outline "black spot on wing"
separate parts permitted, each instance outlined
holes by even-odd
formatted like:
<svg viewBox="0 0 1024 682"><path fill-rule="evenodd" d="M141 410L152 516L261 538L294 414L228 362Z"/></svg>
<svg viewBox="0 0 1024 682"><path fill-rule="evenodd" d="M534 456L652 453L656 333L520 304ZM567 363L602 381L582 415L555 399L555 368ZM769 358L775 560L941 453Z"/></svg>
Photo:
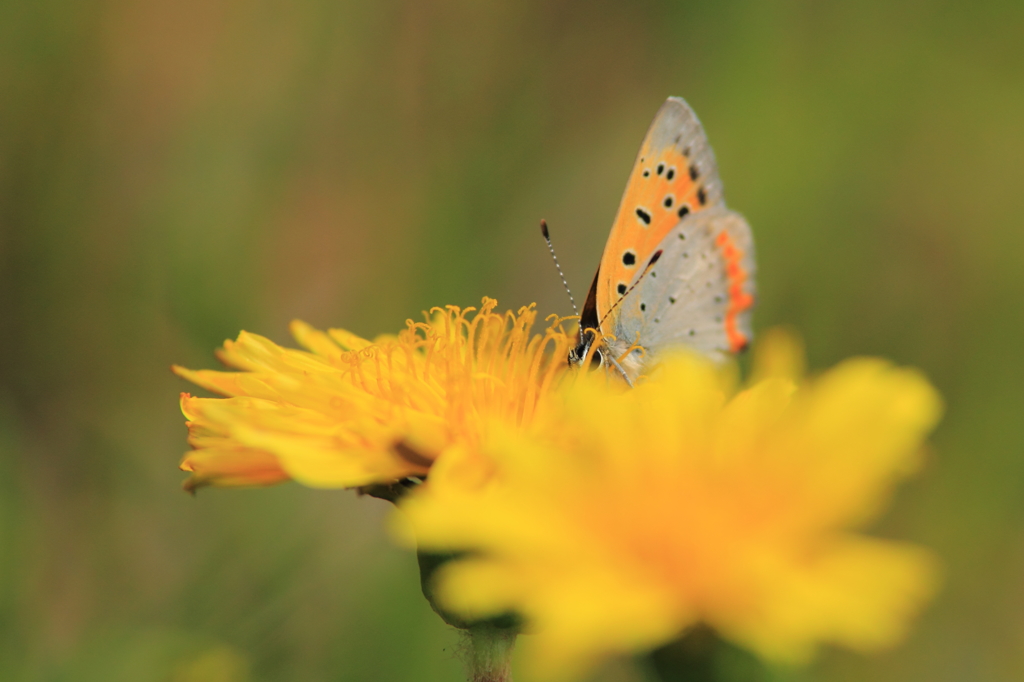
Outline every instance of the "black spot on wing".
<svg viewBox="0 0 1024 682"><path fill-rule="evenodd" d="M636 214L641 221L646 225L650 225L651 221L651 214L642 207L636 207Z"/></svg>
<svg viewBox="0 0 1024 682"><path fill-rule="evenodd" d="M678 209L677 213L680 218L684 217L690 213L690 209L688 205L684 204Z"/></svg>
<svg viewBox="0 0 1024 682"><path fill-rule="evenodd" d="M698 171L696 165L690 165L688 170L690 177L692 181L696 181L698 177Z"/></svg>
<svg viewBox="0 0 1024 682"><path fill-rule="evenodd" d="M702 206L706 204L707 199L705 189L702 187L698 189L697 196L699 202Z"/></svg>
<svg viewBox="0 0 1024 682"><path fill-rule="evenodd" d="M674 179L675 173L675 169L674 167L670 167L667 172L666 175L666 179L670 181Z"/></svg>
<svg viewBox="0 0 1024 682"><path fill-rule="evenodd" d="M663 205L667 208L671 208L674 202L674 198L670 195L669 195L664 198Z"/></svg>
<svg viewBox="0 0 1024 682"><path fill-rule="evenodd" d="M630 251L626 251L622 256L622 260L623 264L627 266L631 266L635 265L636 261L636 256L634 252Z"/></svg>
<svg viewBox="0 0 1024 682"><path fill-rule="evenodd" d="M627 285L623 283L619 283L617 287L617 292L621 295L625 294L627 290Z"/></svg>

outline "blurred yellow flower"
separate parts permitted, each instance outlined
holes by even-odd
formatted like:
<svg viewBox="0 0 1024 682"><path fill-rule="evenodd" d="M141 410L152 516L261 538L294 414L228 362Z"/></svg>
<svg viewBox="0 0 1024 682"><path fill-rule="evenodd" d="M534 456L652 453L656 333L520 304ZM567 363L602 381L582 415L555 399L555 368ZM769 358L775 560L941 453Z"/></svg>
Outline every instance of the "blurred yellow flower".
<svg viewBox="0 0 1024 682"><path fill-rule="evenodd" d="M428 482L402 502L422 549L473 551L440 571L436 587L440 604L473 619L512 609L524 615L536 635L527 645L535 671L552 679L572 678L606 655L647 650L672 640L691 626L702 622L732 641L776 661L800 662L821 642L831 642L866 651L894 644L903 635L908 620L932 594L937 582L935 561L927 551L904 543L867 537L851 530L877 516L895 483L916 468L924 439L942 412L939 396L920 373L874 359L851 359L809 382L802 377L802 353L789 337L777 333L763 340L750 386L737 392L730 373L688 353L666 357L648 380L629 393L608 391L606 382L584 379L566 387L565 400L538 417L532 433L495 429L485 451L495 465L487 483L467 486L451 477L462 455L454 449L438 461Z"/></svg>
<svg viewBox="0 0 1024 682"><path fill-rule="evenodd" d="M407 322L407 328L395 336L382 336L371 342L342 330L318 331L298 321L290 329L304 350L282 348L262 336L242 332L235 342L227 341L217 355L233 372L172 368L180 376L225 398L198 398L183 393L181 403L189 428L189 444L195 449L185 457L180 467L192 474L185 484L187 490L203 485L264 485L290 479L315 487L352 487L390 483L405 477L425 475L439 454L454 445L477 449L489 424L528 425L564 367L572 340L555 320L543 335L530 334L537 312L531 307L495 314L496 301L485 298L481 309L433 308L424 323Z"/></svg>

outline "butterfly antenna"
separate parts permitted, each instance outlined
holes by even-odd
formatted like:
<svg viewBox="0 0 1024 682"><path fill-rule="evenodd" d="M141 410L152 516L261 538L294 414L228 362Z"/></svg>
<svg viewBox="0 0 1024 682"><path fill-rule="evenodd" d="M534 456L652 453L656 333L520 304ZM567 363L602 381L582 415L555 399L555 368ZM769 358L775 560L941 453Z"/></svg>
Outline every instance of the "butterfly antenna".
<svg viewBox="0 0 1024 682"><path fill-rule="evenodd" d="M626 298L640 283L644 279L651 269L661 257L663 250L658 250L652 255L640 277L622 295L605 314L599 322L599 327L603 327L603 323L608 317Z"/></svg>
<svg viewBox="0 0 1024 682"><path fill-rule="evenodd" d="M570 300L575 315L579 316L579 313L569 286L561 268L554 249L552 242L550 238L548 226L543 218L540 222L541 231L546 242L554 262L555 266Z"/></svg>

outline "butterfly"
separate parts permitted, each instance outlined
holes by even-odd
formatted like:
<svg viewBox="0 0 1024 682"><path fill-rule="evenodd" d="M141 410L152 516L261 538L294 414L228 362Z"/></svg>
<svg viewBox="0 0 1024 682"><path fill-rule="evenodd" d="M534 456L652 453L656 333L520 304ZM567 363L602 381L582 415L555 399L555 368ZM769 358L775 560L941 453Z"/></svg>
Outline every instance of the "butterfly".
<svg viewBox="0 0 1024 682"><path fill-rule="evenodd" d="M569 352L569 364L579 367L586 363L613 368L631 385L663 348L683 344L715 358L742 351L751 339L751 311L755 298L753 237L745 218L726 208L716 162L701 123L684 99L671 97L659 109L643 141L632 170L598 268L580 316L578 345Z"/></svg>

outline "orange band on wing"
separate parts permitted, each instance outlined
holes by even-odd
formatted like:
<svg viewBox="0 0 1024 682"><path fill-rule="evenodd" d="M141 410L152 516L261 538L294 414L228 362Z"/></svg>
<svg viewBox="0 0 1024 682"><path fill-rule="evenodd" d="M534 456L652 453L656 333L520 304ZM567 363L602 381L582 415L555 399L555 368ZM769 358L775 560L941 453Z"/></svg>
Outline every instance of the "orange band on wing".
<svg viewBox="0 0 1024 682"><path fill-rule="evenodd" d="M725 261L728 284L729 305L726 313L725 328L731 351L735 353L744 349L748 343L748 338L736 328L738 315L751 307L754 301L753 297L743 289L744 284L748 278L748 274L743 268L741 263L744 253L736 247L731 236L723 230L715 239L715 243L721 252Z"/></svg>

